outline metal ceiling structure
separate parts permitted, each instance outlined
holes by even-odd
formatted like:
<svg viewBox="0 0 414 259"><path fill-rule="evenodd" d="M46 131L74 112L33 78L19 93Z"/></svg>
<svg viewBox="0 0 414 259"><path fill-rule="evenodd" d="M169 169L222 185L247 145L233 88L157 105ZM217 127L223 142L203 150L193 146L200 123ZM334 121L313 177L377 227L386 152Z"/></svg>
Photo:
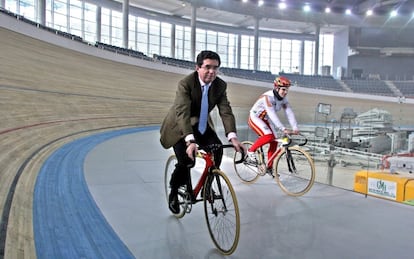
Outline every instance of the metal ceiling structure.
<svg viewBox="0 0 414 259"><path fill-rule="evenodd" d="M187 19L191 19L192 6L196 7L197 21L223 25L239 28L253 29L257 19L259 22L259 30L295 33L314 33L317 24L322 33L335 33L345 27L404 28L414 28L413 12L414 8L414 1L382 0L310 0L306 1L290 0L285 0L287 8L282 11L279 7L280 0L263 0L263 4L259 7L258 0L250 0L246 2L240 0L129 0L130 5L144 10ZM389 13L393 10L397 10L400 15L390 18ZM302 9L305 3L310 6L311 11L305 13ZM373 14L367 18L366 13L369 9L373 10ZM349 16L344 13L347 8L353 11ZM331 13L324 13L327 6L331 9ZM122 4L123 0L116 0Z"/></svg>

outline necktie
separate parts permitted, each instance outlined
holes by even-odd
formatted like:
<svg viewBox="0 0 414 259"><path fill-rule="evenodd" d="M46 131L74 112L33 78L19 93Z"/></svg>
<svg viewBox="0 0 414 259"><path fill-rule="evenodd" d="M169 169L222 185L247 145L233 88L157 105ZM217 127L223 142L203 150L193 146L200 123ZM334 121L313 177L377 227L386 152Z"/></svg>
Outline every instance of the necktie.
<svg viewBox="0 0 414 259"><path fill-rule="evenodd" d="M199 120L199 124L198 129L201 134L204 134L206 130L208 117L208 93L209 85L204 85L203 87L203 91L201 103L201 108Z"/></svg>

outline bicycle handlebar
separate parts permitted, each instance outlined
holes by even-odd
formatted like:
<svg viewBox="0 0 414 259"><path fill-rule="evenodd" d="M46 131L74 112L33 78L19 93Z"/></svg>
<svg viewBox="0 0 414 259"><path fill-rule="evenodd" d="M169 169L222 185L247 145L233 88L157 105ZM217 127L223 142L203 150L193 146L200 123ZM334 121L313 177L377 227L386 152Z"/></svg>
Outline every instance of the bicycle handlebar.
<svg viewBox="0 0 414 259"><path fill-rule="evenodd" d="M304 141L303 143L299 144L299 146L303 146L307 144L308 140L309 139L305 138L307 137L301 134L298 135L301 135L303 137Z"/></svg>
<svg viewBox="0 0 414 259"><path fill-rule="evenodd" d="M289 146L291 145L293 141L292 140L292 135L290 134L285 134L282 138L278 139L277 140L281 142L283 146ZM296 136L300 136L302 142L296 145L300 146L303 146L307 144L308 139L303 134L299 133L300 134L295 134Z"/></svg>
<svg viewBox="0 0 414 259"><path fill-rule="evenodd" d="M223 149L226 148L233 148L235 147L231 144L209 144L211 145L202 146L198 146L199 151L200 150L203 150L208 153L212 153L217 150L221 148ZM193 155L194 159L191 163L186 166L189 168L191 168L195 166L196 161L195 158L197 154L200 158L202 156L195 153ZM243 149L241 149L242 157L239 161L235 161L235 163L242 163L244 160L245 155ZM197 152L200 153L200 152L201 151Z"/></svg>

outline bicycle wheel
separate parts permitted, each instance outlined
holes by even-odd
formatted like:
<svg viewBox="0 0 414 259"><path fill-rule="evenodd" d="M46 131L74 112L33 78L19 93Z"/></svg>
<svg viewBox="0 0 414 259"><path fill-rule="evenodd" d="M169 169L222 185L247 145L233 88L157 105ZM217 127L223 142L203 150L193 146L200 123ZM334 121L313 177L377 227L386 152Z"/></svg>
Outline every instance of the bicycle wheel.
<svg viewBox="0 0 414 259"><path fill-rule="evenodd" d="M240 217L237 199L233 188L227 176L221 171L217 169L213 169L213 170L206 180L204 187L204 191L203 195L205 216L210 235L215 245L222 254L229 255L234 252L238 244L240 229Z"/></svg>
<svg viewBox="0 0 414 259"><path fill-rule="evenodd" d="M248 183L254 183L259 177L257 164L252 164L251 162L245 161L241 163L236 164L235 161L240 161L241 157L242 154L239 152L235 152L233 161L234 167L236 174L243 182ZM250 148L253 144L252 142L248 141L243 141L242 143L246 148L246 150Z"/></svg>
<svg viewBox="0 0 414 259"><path fill-rule="evenodd" d="M283 191L289 195L294 196L300 196L304 194L310 190L314 182L315 178L315 169L314 165L313 160L309 154L303 150L297 147L289 147L290 157L288 155L286 151L280 153L275 159L273 165L273 169L275 173L276 171L275 177L277 182Z"/></svg>
<svg viewBox="0 0 414 259"><path fill-rule="evenodd" d="M171 190L170 183L171 176L174 171L175 167L177 163L177 159L175 155L171 155L168 159L166 163L165 170L164 185L165 183L165 190L167 205L169 205L169 195ZM178 198L180 205L180 213L176 214L172 214L178 218L182 218L185 214L187 210L188 206L187 200L186 197L186 191L185 186L179 188L178 193Z"/></svg>

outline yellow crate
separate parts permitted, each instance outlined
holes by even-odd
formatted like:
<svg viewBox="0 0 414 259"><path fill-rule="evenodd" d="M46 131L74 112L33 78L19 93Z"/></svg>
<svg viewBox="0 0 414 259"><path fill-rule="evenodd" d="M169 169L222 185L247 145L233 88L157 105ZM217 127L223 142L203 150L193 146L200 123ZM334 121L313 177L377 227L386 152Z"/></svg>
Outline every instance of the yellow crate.
<svg viewBox="0 0 414 259"><path fill-rule="evenodd" d="M405 192L405 196L404 200L407 201L414 201L414 179L408 179L410 180L406 183Z"/></svg>
<svg viewBox="0 0 414 259"><path fill-rule="evenodd" d="M409 193L410 197L414 197L414 179L406 176L397 174L385 173L381 171L374 172L365 170L361 170L355 174L354 183L354 191L378 197L392 200L400 202L404 201L406 197L406 185L408 181L412 182L409 186L412 190ZM413 185L411 188L411 184Z"/></svg>

